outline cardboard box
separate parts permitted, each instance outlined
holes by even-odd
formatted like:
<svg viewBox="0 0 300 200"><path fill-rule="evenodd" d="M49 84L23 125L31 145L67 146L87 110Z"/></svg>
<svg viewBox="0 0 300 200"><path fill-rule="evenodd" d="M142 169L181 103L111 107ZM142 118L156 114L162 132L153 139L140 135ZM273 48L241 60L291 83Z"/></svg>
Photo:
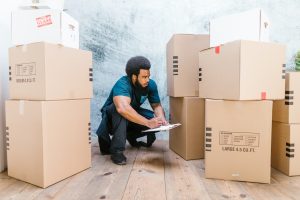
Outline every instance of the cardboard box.
<svg viewBox="0 0 300 200"><path fill-rule="evenodd" d="M270 183L271 175L271 138L272 116L272 101L235 101L213 100L205 100L205 129L206 133L205 140L205 177L210 178L228 180L243 181L265 183Z"/></svg>
<svg viewBox="0 0 300 200"><path fill-rule="evenodd" d="M82 99L80 100L50 101L34 101L12 100L6 101L6 123L8 135L7 137L8 143L7 147L8 165L8 175L17 179L45 188L66 178L91 167L91 143L89 130L90 130L90 99Z"/></svg>
<svg viewBox="0 0 300 200"><path fill-rule="evenodd" d="M270 22L265 14L262 9L257 8L252 10L247 11L240 13L224 16L214 19L210 21L210 47L214 47L229 42L236 40L245 40L260 41L264 41L269 42L269 36Z"/></svg>
<svg viewBox="0 0 300 200"><path fill-rule="evenodd" d="M6 143L5 126L5 119L4 106L4 102L2 100L1 87L0 88L0 172L4 171L7 166L6 149ZM0 85L1 86L1 82Z"/></svg>
<svg viewBox="0 0 300 200"><path fill-rule="evenodd" d="M263 100L284 99L285 71L285 46L279 44L239 40L222 45L222 46L202 51L199 54L199 64L201 73L199 75L199 96L202 98L221 99L230 100Z"/></svg>
<svg viewBox="0 0 300 200"><path fill-rule="evenodd" d="M22 9L34 9L38 8L43 9L54 9L63 10L64 8L64 0L22 0L19 6Z"/></svg>
<svg viewBox="0 0 300 200"><path fill-rule="evenodd" d="M53 9L36 9L34 10L20 10L12 12L12 21L11 28L12 34L11 36L13 45L21 45L33 43L38 42L47 42L57 44L62 44L62 45L74 48L79 48L79 23L65 12Z"/></svg>
<svg viewBox="0 0 300 200"><path fill-rule="evenodd" d="M174 34L167 44L167 95L174 97L199 96L198 73L199 67L198 55L199 51L209 48L209 35L178 34Z"/></svg>
<svg viewBox="0 0 300 200"><path fill-rule="evenodd" d="M286 74L285 91L285 100L282 100L274 101L273 110L273 121L276 121L286 123L300 123L300 72L289 72Z"/></svg>
<svg viewBox="0 0 300 200"><path fill-rule="evenodd" d="M52 100L73 99L92 98L92 55L90 51L79 50L58 45L41 42L22 46L9 48L9 99L16 99L39 100Z"/></svg>
<svg viewBox="0 0 300 200"><path fill-rule="evenodd" d="M289 124L277 122L273 122L272 131L272 167L284 173L289 176L300 175L300 157L298 148L300 144L300 134L299 136L300 128L300 124Z"/></svg>
<svg viewBox="0 0 300 200"><path fill-rule="evenodd" d="M170 97L170 123L181 123L182 125L174 129L170 130L169 141L169 148L186 160L197 159L205 158L204 157L204 100L197 97Z"/></svg>

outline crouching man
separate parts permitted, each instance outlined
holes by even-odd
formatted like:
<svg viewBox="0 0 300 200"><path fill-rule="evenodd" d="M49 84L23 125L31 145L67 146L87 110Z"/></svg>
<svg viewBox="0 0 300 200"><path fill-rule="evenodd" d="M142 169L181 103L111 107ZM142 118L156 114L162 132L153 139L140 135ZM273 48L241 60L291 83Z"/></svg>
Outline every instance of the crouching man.
<svg viewBox="0 0 300 200"><path fill-rule="evenodd" d="M134 147L142 147L140 146L150 147L156 139L155 132L145 133L141 132L149 128L155 128L161 125L166 125L167 123L163 109L161 105L156 83L150 78L150 70L151 64L147 58L141 56L137 56L129 59L126 65L126 76L121 77L114 85L107 100L101 109L102 115L102 120L97 131L98 139L101 153L104 155L111 154L111 160L116 164L122 165L126 164L126 158L123 153L125 149L126 139ZM152 111L140 107L146 100L147 98L153 110ZM138 141L136 139L144 136L147 136L147 142Z"/></svg>

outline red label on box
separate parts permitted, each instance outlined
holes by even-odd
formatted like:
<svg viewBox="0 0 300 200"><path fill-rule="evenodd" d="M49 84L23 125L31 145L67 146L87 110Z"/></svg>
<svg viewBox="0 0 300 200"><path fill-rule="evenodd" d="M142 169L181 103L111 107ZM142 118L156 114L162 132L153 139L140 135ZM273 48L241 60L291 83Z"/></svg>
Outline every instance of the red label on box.
<svg viewBox="0 0 300 200"><path fill-rule="evenodd" d="M218 54L220 53L220 46L216 46L218 47L215 47L215 53Z"/></svg>
<svg viewBox="0 0 300 200"><path fill-rule="evenodd" d="M48 15L44 16L36 18L37 26L38 27L40 27L52 24L51 15Z"/></svg>
<svg viewBox="0 0 300 200"><path fill-rule="evenodd" d="M261 99L264 100L266 99L266 92L261 92Z"/></svg>

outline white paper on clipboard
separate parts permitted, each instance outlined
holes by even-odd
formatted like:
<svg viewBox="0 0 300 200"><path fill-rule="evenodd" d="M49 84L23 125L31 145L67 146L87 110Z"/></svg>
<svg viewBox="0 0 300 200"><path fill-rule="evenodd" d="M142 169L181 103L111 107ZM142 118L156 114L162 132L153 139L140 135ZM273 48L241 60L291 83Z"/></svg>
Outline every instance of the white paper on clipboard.
<svg viewBox="0 0 300 200"><path fill-rule="evenodd" d="M181 125L180 123L175 123L177 124L170 124L163 126L161 126L157 128L149 129L142 131L143 132L147 132L162 131L167 131L177 127Z"/></svg>

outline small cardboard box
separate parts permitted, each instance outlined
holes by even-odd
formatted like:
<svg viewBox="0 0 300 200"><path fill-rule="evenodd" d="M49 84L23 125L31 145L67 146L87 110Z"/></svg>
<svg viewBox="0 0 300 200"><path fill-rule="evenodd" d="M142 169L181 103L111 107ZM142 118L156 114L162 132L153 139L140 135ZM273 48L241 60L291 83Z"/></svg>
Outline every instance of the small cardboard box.
<svg viewBox="0 0 300 200"><path fill-rule="evenodd" d="M265 183L270 183L271 177L271 138L272 116L272 101L235 101L213 100L206 99L205 104L205 155L205 177L210 178L228 180L243 181Z"/></svg>
<svg viewBox="0 0 300 200"><path fill-rule="evenodd" d="M286 74L285 89L285 100L282 100L274 101L273 108L273 121L276 121L286 123L300 123L300 72L289 72Z"/></svg>
<svg viewBox="0 0 300 200"><path fill-rule="evenodd" d="M12 44L16 46L38 42L47 42L57 44L62 44L62 45L74 48L79 48L79 26L78 22L65 12L59 10L53 9L36 9L32 10L18 10L12 12L11 31Z"/></svg>
<svg viewBox="0 0 300 200"><path fill-rule="evenodd" d="M90 108L90 99L83 99L79 100L51 101L36 101L10 100L6 101L6 116L7 142L8 175L15 178L38 186L44 188L91 167Z"/></svg>
<svg viewBox="0 0 300 200"><path fill-rule="evenodd" d="M300 175L300 157L298 148L300 144L300 124L289 124L277 122L273 122L272 131L272 167L284 173L289 176Z"/></svg>
<svg viewBox="0 0 300 200"><path fill-rule="evenodd" d="M181 126L170 130L169 143L169 148L186 160L196 159L200 159L204 158L204 99L200 99L199 97L170 97L170 123L181 123Z"/></svg>
<svg viewBox="0 0 300 200"><path fill-rule="evenodd" d="M199 66L198 52L204 49L209 48L209 35L178 34L174 34L167 44L167 95L174 97L178 97L199 96L198 72Z"/></svg>
<svg viewBox="0 0 300 200"><path fill-rule="evenodd" d="M9 51L9 99L34 100L58 100L73 99L92 98L92 82L93 78L92 65L92 53L88 51L80 50L59 45L41 42L10 48Z"/></svg>
<svg viewBox="0 0 300 200"><path fill-rule="evenodd" d="M199 97L204 98L232 100L265 100L284 99L285 71L285 47L286 46L274 43L257 42L242 40L231 42L215 48L204 50L199 53L199 80Z"/></svg>
<svg viewBox="0 0 300 200"><path fill-rule="evenodd" d="M252 10L247 11L230 15L224 16L214 19L210 21L210 47L214 47L223 44L236 40L243 40L262 41L269 42L269 36L270 22L268 18L262 9L257 8Z"/></svg>

